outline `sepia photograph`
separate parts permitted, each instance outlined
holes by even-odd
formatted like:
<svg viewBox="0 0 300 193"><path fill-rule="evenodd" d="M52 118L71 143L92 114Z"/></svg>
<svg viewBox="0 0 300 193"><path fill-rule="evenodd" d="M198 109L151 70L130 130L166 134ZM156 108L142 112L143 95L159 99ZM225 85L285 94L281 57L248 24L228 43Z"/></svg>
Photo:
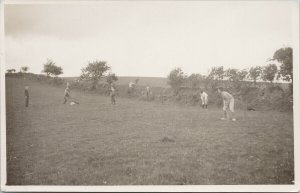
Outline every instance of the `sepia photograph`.
<svg viewBox="0 0 300 193"><path fill-rule="evenodd" d="M299 1L293 0L261 1L210 1L152 0L138 1L134 0L70 1L17 1L1 0L1 187L2 191L51 190L56 187L73 187L72 191L87 191L82 187L96 187L106 191L124 190L128 186L133 188L149 186L159 190L194 187L191 191L201 188L230 187L229 191L235 191L233 186L259 186L273 190L299 191L299 164L299 142L295 141L299 131ZM41 190L42 186L50 188Z"/></svg>

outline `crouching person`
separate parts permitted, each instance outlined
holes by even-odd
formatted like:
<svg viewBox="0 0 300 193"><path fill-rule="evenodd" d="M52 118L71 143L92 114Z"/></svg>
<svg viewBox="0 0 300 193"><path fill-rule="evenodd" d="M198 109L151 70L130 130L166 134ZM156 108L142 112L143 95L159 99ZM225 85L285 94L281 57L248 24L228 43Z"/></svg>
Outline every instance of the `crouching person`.
<svg viewBox="0 0 300 193"><path fill-rule="evenodd" d="M201 95L202 107L203 109L207 109L208 105L208 94L202 90L200 91Z"/></svg>
<svg viewBox="0 0 300 193"><path fill-rule="evenodd" d="M220 119L224 120L228 119L229 120L235 121L237 120L233 117L234 109L234 97L230 94L228 92L224 91L222 87L220 87L219 86L218 91L221 95L223 100L223 107L224 117Z"/></svg>

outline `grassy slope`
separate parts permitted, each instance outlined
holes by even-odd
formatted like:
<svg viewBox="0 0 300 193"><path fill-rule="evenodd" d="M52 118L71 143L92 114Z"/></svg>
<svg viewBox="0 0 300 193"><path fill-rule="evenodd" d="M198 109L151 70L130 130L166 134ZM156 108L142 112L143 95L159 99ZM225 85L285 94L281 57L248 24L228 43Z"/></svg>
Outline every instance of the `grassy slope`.
<svg viewBox="0 0 300 193"><path fill-rule="evenodd" d="M119 78L118 76L118 81L116 83L119 85L126 85L130 82L134 82L136 79L140 79L139 80L138 84L142 86L144 86L148 85L152 87L161 87L166 88L170 86L167 83L167 78L159 77L130 77L120 76ZM76 77L63 77L66 79L72 80L76 79Z"/></svg>
<svg viewBox="0 0 300 193"><path fill-rule="evenodd" d="M293 122L291 113L269 112L252 112L248 114L248 118L244 119L241 112L237 112L238 122L223 122L219 119L222 113L219 109L202 110L198 107L186 107L163 105L157 103L117 98L117 106L113 107L109 103L109 98L80 92L73 93L81 103L79 106L62 105L63 89L38 84L30 82L30 107L25 109L24 104L23 89L26 81L7 78L7 138L8 184L77 185L100 185L107 184L111 185L126 184L279 184L287 184L293 181ZM163 137L172 138L174 142L162 142Z"/></svg>

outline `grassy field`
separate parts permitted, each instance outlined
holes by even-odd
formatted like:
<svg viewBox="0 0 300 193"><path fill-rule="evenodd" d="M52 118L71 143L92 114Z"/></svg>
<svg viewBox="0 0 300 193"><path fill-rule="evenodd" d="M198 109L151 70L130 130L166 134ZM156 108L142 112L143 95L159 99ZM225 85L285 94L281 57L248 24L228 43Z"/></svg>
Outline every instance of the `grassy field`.
<svg viewBox="0 0 300 193"><path fill-rule="evenodd" d="M271 111L261 112L248 112L248 118L244 117L242 112L237 111L236 116L239 121L233 122L219 120L222 115L221 109L213 109L203 110L198 107L187 107L121 98L117 98L117 106L112 106L108 97L80 92L72 92L81 105L63 105L63 89L20 80L7 77L6 87L7 105L7 159L8 185L127 185L131 184L136 185L152 184L156 185L195 184L203 185L208 184L292 184L294 179L293 132L293 118L292 113ZM30 108L24 109L24 84L30 84Z"/></svg>

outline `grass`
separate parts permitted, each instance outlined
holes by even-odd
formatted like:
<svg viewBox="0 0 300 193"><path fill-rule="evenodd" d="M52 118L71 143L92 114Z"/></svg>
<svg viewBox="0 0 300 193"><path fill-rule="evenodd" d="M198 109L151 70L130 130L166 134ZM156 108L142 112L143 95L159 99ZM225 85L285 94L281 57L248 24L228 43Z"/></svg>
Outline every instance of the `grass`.
<svg viewBox="0 0 300 193"><path fill-rule="evenodd" d="M139 79L138 84L138 85L145 86L150 85L148 86L155 87L168 88L170 87L167 82L168 82L167 78L159 77L134 77L118 76L118 81L115 83L118 85L127 85L130 83L128 82L133 82L137 79ZM79 77L63 77L66 79L71 81L76 79ZM101 80L104 81L105 81L105 79Z"/></svg>
<svg viewBox="0 0 300 193"><path fill-rule="evenodd" d="M233 122L219 120L222 115L221 109L214 109L203 110L198 107L187 107L121 98L117 98L117 106L112 106L108 97L80 92L72 92L81 105L63 105L63 89L11 78L7 78L6 86L7 106L7 185L153 185L196 184L200 185L213 184L292 184L294 179L293 132L293 113L271 111L259 112L248 112L248 118L243 117L243 112L237 111L236 116L239 121ZM30 106L26 109L24 105L24 84L30 84Z"/></svg>

